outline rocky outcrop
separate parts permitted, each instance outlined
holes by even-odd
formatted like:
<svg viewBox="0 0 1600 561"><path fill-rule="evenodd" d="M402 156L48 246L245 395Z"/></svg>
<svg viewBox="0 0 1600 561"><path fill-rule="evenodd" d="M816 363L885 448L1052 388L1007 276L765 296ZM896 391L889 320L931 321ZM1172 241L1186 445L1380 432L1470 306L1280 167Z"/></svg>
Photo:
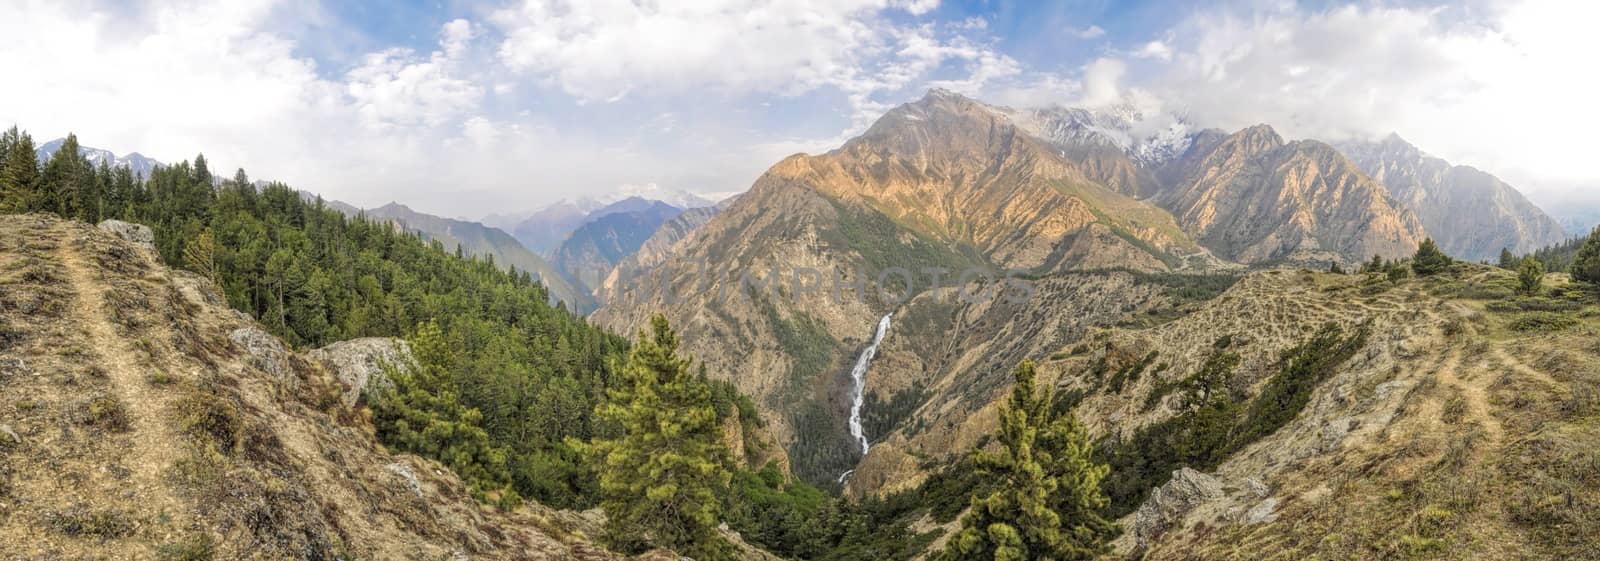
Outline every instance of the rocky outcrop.
<svg viewBox="0 0 1600 561"><path fill-rule="evenodd" d="M323 364L343 385L342 398L346 406L354 406L368 387L387 387L391 384L384 375L384 366L402 367L412 360L409 344L402 339L374 337L337 342L308 352L307 357Z"/></svg>
<svg viewBox="0 0 1600 561"><path fill-rule="evenodd" d="M294 379L292 362L293 357L281 340L260 328L255 326L246 326L231 331L228 337L240 351L246 354L253 366L280 382Z"/></svg>
<svg viewBox="0 0 1600 561"><path fill-rule="evenodd" d="M138 246L151 250L155 250L153 232L148 226L116 220L104 220L97 225L99 229L110 232Z"/></svg>
<svg viewBox="0 0 1600 561"><path fill-rule="evenodd" d="M1189 512L1204 503L1223 496L1223 484L1214 477L1186 467L1173 472L1172 477L1166 484L1153 490L1147 500L1140 506L1135 515L1132 530L1137 547L1144 548L1179 521Z"/></svg>

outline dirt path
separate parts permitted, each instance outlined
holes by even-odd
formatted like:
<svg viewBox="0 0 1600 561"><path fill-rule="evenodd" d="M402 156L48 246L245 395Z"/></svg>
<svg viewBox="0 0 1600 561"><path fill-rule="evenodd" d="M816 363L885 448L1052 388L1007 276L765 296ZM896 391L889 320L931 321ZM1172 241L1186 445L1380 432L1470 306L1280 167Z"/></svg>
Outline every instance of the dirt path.
<svg viewBox="0 0 1600 561"><path fill-rule="evenodd" d="M104 286L95 275L84 254L84 247L90 241L79 235L60 243L61 261L76 297L72 302L70 313L99 358L96 363L105 369L116 397L126 409L130 423L132 443L123 462L133 471L129 481L130 489L136 493L138 503L145 506L147 512L173 511L176 502L166 489L162 478L167 466L178 457L178 437L163 420L169 416L164 409L163 399L145 379L146 371L127 340L109 320L104 305Z"/></svg>
<svg viewBox="0 0 1600 561"><path fill-rule="evenodd" d="M1464 419L1478 422L1484 429L1492 447L1498 448L1504 441L1505 432L1502 424L1493 414L1488 398L1487 386L1493 382L1492 376L1487 376L1485 372L1480 372L1471 380L1462 379L1459 374L1462 368L1462 359L1459 347L1454 347L1448 353L1444 362L1437 372L1438 381L1445 386L1452 387L1461 392L1466 404L1466 413Z"/></svg>

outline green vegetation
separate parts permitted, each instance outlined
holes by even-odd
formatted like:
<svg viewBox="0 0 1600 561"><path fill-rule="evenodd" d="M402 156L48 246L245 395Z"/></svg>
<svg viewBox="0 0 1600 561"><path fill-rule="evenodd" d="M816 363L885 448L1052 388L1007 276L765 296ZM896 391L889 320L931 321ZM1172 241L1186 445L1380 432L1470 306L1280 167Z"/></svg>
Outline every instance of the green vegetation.
<svg viewBox="0 0 1600 561"><path fill-rule="evenodd" d="M1432 239L1428 238L1420 244L1412 259L1411 268L1419 276L1431 276L1445 271L1452 263L1451 258L1444 254Z"/></svg>
<svg viewBox="0 0 1600 561"><path fill-rule="evenodd" d="M411 364L401 366L385 365L384 372L393 387L369 393L369 399L380 438L394 448L437 460L449 467L476 490L500 489L507 494L513 493L506 450L492 443L488 434L482 427L483 415L479 410L463 405L458 397L459 383L454 377L456 357L437 325L431 322L422 325L410 340L414 358Z"/></svg>
<svg viewBox="0 0 1600 561"><path fill-rule="evenodd" d="M1086 430L1071 415L1059 416L1052 407L1050 391L1036 388L1033 363L1024 361L1017 369L1011 399L1001 413L997 439L1003 449L997 454L978 451L973 461L980 472L996 480L997 488L980 498L974 498L960 530L950 540L948 547L935 558L942 561L975 560L1019 561L1035 559L1090 560L1110 551L1108 541L1118 533L1115 524L1102 516L1109 502L1099 487L1109 468L1092 460L1093 452Z"/></svg>
<svg viewBox="0 0 1600 561"><path fill-rule="evenodd" d="M1294 419L1308 403L1312 390L1365 345L1368 330L1364 327L1347 336L1339 326L1328 324L1303 343L1281 354L1276 374L1268 380L1263 390L1252 400L1234 388L1234 374L1240 359L1221 338L1199 371L1162 392L1181 391L1180 414L1140 429L1130 436L1114 435L1098 445L1099 459L1112 467L1102 484L1110 499L1112 516L1126 515L1143 502L1151 489L1165 483L1172 471L1185 466L1205 472L1214 469L1223 459L1279 429Z"/></svg>
<svg viewBox="0 0 1600 561"><path fill-rule="evenodd" d="M1539 294L1541 290L1545 273L1544 265L1536 258L1530 256L1522 259L1518 269L1518 292L1523 295L1532 296Z"/></svg>
<svg viewBox="0 0 1600 561"><path fill-rule="evenodd" d="M1592 283L1600 283L1600 234L1600 228L1597 228L1576 251L1571 262L1570 272L1575 280Z"/></svg>
<svg viewBox="0 0 1600 561"><path fill-rule="evenodd" d="M619 374L619 383L610 390L610 400L596 408L597 420L618 426L617 436L596 438L587 443L570 442L598 471L603 508L608 515L606 541L623 552L640 552L654 544L697 559L712 561L735 558L734 548L717 534L727 488L732 475L728 469L727 448L723 446L709 387L689 372L689 360L677 356L678 340L663 316L652 317L650 333L642 333Z"/></svg>

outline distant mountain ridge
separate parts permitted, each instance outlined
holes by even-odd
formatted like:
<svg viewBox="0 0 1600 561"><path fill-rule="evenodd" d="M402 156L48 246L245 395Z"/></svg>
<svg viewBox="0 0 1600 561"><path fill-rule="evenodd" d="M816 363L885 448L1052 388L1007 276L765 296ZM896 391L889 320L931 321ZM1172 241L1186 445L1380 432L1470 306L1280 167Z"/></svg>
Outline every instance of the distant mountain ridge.
<svg viewBox="0 0 1600 561"><path fill-rule="evenodd" d="M1471 260L1495 259L1502 248L1523 254L1567 239L1565 228L1512 187L1493 175L1471 167L1455 165L1426 153L1393 133L1379 141L1346 141L1334 145L1367 174L1386 185L1396 199L1416 213L1426 229L1440 243L1445 253Z"/></svg>
<svg viewBox="0 0 1600 561"><path fill-rule="evenodd" d="M155 168L166 164L135 152L120 156L108 150L79 145L79 153L97 166L103 163L111 167L127 166L134 174L148 178ZM66 138L57 138L41 145L34 151L39 162L48 161L51 156L61 148Z"/></svg>
<svg viewBox="0 0 1600 561"><path fill-rule="evenodd" d="M419 212L396 202L372 209L362 209L340 201L323 199L314 193L300 191L301 198L307 200L321 200L324 205L352 217L363 216L377 220L386 220L404 229L420 233L425 239L438 241L448 250L452 251L459 247L461 251L469 255L492 258L502 268L512 267L529 273L549 290L552 299L562 302L581 314L591 310L597 305L587 291L574 286L554 267L537 255L529 251L504 231L474 222L446 218Z"/></svg>
<svg viewBox="0 0 1600 561"><path fill-rule="evenodd" d="M551 263L581 289L594 292L620 262L631 255L665 223L683 213L678 207L662 202L633 197L606 207L609 211L596 212L572 233L552 254Z"/></svg>

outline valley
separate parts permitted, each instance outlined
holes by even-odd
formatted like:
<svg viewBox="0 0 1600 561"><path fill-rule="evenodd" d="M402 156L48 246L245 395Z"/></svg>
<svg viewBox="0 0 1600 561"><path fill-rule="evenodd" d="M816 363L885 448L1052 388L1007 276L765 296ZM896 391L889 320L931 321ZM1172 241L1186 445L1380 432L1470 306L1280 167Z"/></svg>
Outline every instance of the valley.
<svg viewBox="0 0 1600 561"><path fill-rule="evenodd" d="M133 176L126 160L64 140L31 167L50 172L21 184L5 171L37 154L28 137L7 135L0 241L0 328L7 394L0 406L0 540L31 557L181 558L484 559L939 559L970 546L980 502L1005 500L1037 461L1057 492L1074 492L1109 524L1094 559L1412 558L1569 559L1599 547L1593 425L1600 240L1566 242L1559 225L1493 175L1434 159L1396 137L1372 144L1287 140L1266 124L1227 133L1174 119L1167 128L1135 134L1127 114L1062 108L1012 109L938 89L889 110L857 136L825 153L782 158L740 195L716 203L697 199L564 202L525 217L491 217L499 226L426 214L397 203L366 210L276 184L213 176L203 156ZM1041 459L1017 452L1036 421Z"/></svg>

